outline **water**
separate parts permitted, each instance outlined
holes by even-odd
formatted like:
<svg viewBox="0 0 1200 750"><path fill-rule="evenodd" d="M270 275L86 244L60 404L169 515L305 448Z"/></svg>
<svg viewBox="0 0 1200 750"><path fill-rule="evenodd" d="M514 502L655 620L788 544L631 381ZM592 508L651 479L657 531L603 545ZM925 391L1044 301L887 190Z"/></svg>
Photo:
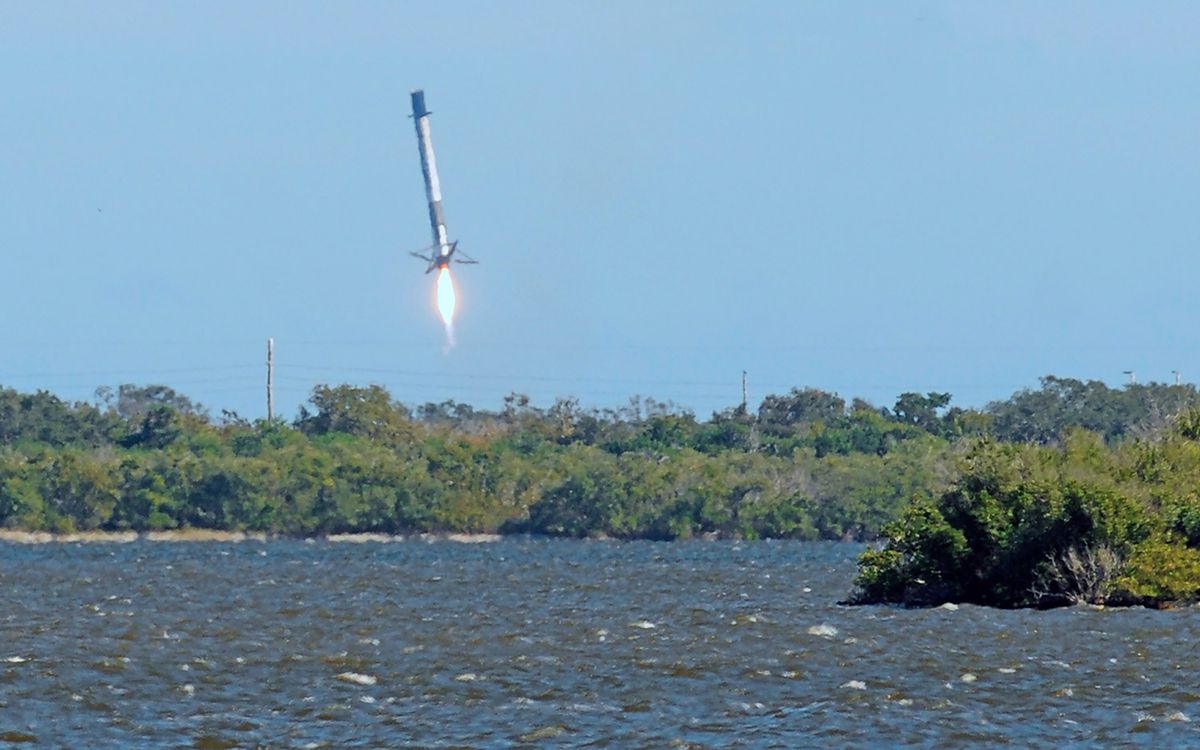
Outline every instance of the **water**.
<svg viewBox="0 0 1200 750"><path fill-rule="evenodd" d="M1112 610L998 611L968 606L928 610L841 607L860 546L773 542L616 543L515 538L488 544L414 541L360 544L285 542L0 545L0 741L51 747L755 747L991 747L1200 746L1199 611Z"/></svg>

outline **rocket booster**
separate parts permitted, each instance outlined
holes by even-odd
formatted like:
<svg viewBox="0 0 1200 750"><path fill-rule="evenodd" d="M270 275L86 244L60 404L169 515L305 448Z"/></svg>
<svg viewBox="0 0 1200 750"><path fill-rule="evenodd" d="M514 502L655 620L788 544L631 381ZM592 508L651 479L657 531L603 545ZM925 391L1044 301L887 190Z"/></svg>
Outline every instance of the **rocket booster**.
<svg viewBox="0 0 1200 750"><path fill-rule="evenodd" d="M426 109L423 90L416 90L411 93L412 113L417 137L432 234L431 256L436 260L448 259L453 250L448 238L443 210L440 184L429 124L429 113Z"/></svg>
<svg viewBox="0 0 1200 750"><path fill-rule="evenodd" d="M411 93L413 114L428 205L433 244L427 249L428 255L421 252L411 252L413 256L423 259L429 264L426 273L448 266L457 249L457 242L449 241L442 206L441 189L429 126L429 113L425 106L423 90L416 90ZM473 263L477 262L460 251L454 261L458 263Z"/></svg>

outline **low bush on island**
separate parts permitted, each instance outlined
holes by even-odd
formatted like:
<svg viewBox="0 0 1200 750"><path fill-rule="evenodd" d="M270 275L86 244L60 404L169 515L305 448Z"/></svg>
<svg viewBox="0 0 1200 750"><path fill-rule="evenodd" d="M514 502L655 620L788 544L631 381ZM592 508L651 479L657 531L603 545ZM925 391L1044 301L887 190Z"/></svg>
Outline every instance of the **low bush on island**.
<svg viewBox="0 0 1200 750"><path fill-rule="evenodd" d="M1070 431L1057 445L1001 444L988 440L979 441L962 460L961 471L949 489L932 500L916 501L882 531L882 545L862 554L851 603L890 603L924 607L950 602L1006 607L1047 607L1082 603L1163 606L1196 600L1200 594L1200 410L1187 410L1159 437L1108 444L1099 435L1081 430Z"/></svg>

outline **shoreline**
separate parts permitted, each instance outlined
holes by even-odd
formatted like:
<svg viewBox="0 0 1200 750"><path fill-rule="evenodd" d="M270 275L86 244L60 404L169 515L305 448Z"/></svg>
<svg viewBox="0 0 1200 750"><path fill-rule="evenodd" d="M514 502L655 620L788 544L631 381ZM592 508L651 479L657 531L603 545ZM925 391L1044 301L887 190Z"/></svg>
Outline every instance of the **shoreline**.
<svg viewBox="0 0 1200 750"><path fill-rule="evenodd" d="M221 543L264 542L280 540L353 544L374 543L396 543L409 541L448 542L463 544L493 543L508 538L532 537L552 539L571 539L594 542L648 541L662 543L685 542L733 542L750 541L740 535L711 532L672 539L652 537L613 537L603 534L574 537L524 531L504 533L438 532L416 532L408 534L392 534L373 532L297 534L193 528L151 531L112 531L98 530L62 533L13 529L0 529L0 544L96 543L100 544L129 543L141 541L156 542L216 542ZM834 543L867 544L871 542L847 538L837 539L794 539L787 537L763 537L756 541L799 541L817 543Z"/></svg>
<svg viewBox="0 0 1200 750"><path fill-rule="evenodd" d="M503 538L501 534L439 533L422 533L407 535L394 535L379 533L350 533L307 536L204 529L167 530L142 532L132 531L93 531L64 533L38 532L3 529L0 533L0 543L21 544L59 544L82 543L123 544L141 541L152 542L214 542L223 543L262 542L281 540L359 544L368 543L395 543L407 541L446 542L472 544L496 542Z"/></svg>

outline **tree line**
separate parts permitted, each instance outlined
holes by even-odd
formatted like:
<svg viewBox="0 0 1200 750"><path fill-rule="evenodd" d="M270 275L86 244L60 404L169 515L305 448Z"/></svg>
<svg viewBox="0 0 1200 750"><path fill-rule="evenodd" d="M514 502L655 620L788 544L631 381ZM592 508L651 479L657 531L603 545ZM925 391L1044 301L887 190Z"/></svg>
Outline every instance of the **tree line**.
<svg viewBox="0 0 1200 750"><path fill-rule="evenodd" d="M124 385L98 390L95 401L69 403L48 392L24 393L0 387L0 526L30 530L155 530L192 527L303 535L346 532L493 532L664 539L710 536L873 539L919 498L939 497L954 487L963 463L979 443L1058 446L1076 429L1088 430L1107 447L1145 440L1168 429L1174 415L1199 402L1194 387L1151 384L1120 387L1048 376L1038 386L976 410L952 406L950 393L903 393L887 408L807 387L767 396L755 410L734 406L703 419L669 402L636 397L618 409L587 408L567 397L542 408L513 393L494 411L452 401L407 407L380 386L321 385L293 420L248 420L226 410L216 415L169 387Z"/></svg>

